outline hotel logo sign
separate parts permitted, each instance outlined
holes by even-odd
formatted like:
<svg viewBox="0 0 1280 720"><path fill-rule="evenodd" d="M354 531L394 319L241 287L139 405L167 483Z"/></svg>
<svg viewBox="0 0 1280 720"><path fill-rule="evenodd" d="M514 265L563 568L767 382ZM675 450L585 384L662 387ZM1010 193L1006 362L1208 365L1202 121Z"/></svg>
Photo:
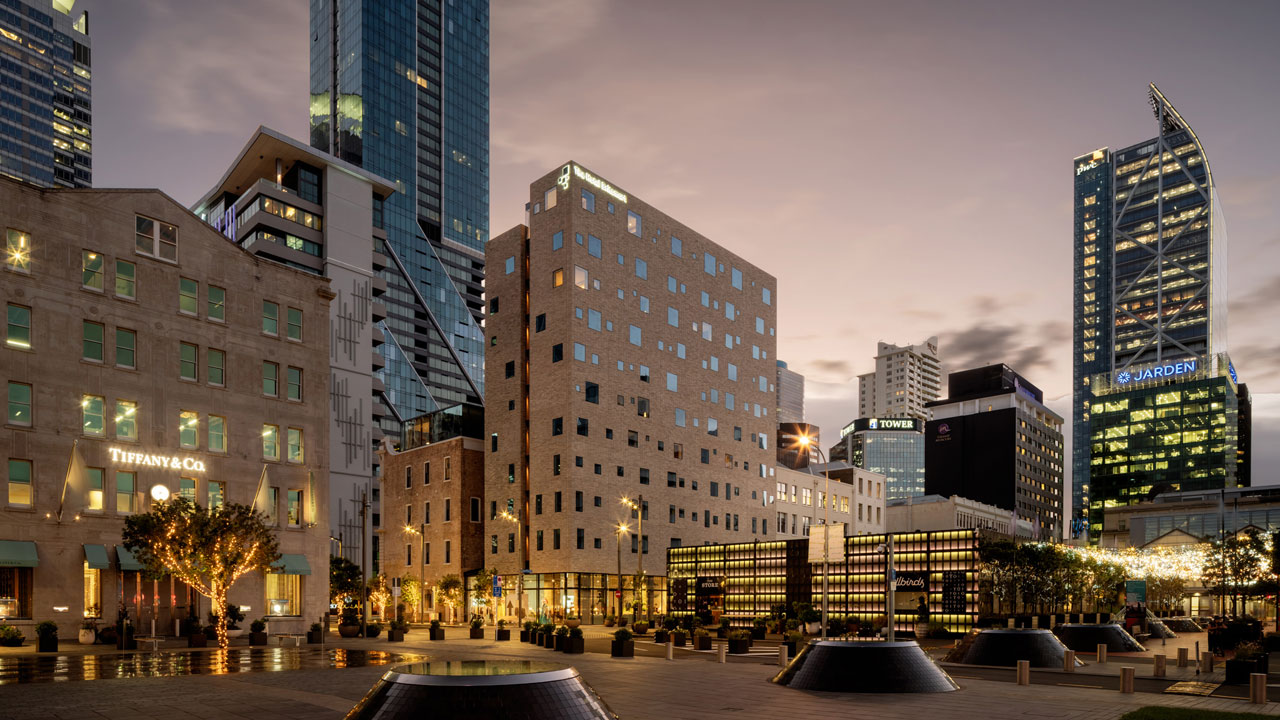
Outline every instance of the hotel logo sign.
<svg viewBox="0 0 1280 720"><path fill-rule="evenodd" d="M562 170L557 182L560 187L567 191L570 183L570 176L575 177L589 185L623 203L627 203L627 195L623 193L606 181L575 164L567 164Z"/></svg>
<svg viewBox="0 0 1280 720"><path fill-rule="evenodd" d="M136 452L113 447L109 449L112 462L123 465L129 465L149 467L157 467L163 469L196 472L205 472L205 462L189 456L174 456Z"/></svg>
<svg viewBox="0 0 1280 720"><path fill-rule="evenodd" d="M1181 361L1164 363L1135 370L1122 370L1117 372L1114 377L1116 385L1124 385L1155 380L1171 378L1195 373L1199 366L1198 360L1193 359Z"/></svg>

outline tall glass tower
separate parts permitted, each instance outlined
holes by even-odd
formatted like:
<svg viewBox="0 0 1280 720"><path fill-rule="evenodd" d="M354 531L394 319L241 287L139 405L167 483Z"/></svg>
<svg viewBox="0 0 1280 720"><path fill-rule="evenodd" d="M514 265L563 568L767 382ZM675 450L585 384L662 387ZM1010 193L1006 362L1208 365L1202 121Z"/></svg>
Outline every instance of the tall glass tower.
<svg viewBox="0 0 1280 720"><path fill-rule="evenodd" d="M486 0L310 0L311 84L310 120L311 145L395 182L396 192L385 203L375 200L375 219L388 233L384 252L390 260L381 274L387 285L383 379L393 415L385 420L387 433L399 437L399 421L462 402L483 403L484 246L488 239L488 158L489 8Z"/></svg>
<svg viewBox="0 0 1280 720"><path fill-rule="evenodd" d="M72 17L75 0L3 0L0 4L0 174L46 186L69 187L90 187L92 177L91 59L87 12Z"/></svg>
<svg viewBox="0 0 1280 720"><path fill-rule="evenodd" d="M1157 122L1158 136L1114 152L1104 148L1074 159L1075 212L1073 472L1074 534L1098 535L1106 508L1140 502L1161 491L1231 487L1237 484L1239 418L1235 370L1226 352L1226 228L1207 158L1197 135L1154 84L1149 87L1149 100Z"/></svg>

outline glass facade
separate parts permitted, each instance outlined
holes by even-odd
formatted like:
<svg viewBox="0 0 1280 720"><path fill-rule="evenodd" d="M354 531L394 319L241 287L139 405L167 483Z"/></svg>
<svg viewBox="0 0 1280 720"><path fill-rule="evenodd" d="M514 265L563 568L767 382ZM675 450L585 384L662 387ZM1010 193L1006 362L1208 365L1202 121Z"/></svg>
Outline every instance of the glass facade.
<svg viewBox="0 0 1280 720"><path fill-rule="evenodd" d="M338 3L333 0L311 0L311 144L393 182L397 191L374 212L388 236L385 252L392 259L382 274L387 282L385 327L391 340L380 347L386 364L382 374L395 413L403 420L461 402L482 402L484 337L479 325L483 312L484 246L488 239L488 0L421 0L417 3L377 0ZM399 432L396 418L386 418L384 431Z"/></svg>
<svg viewBox="0 0 1280 720"><path fill-rule="evenodd" d="M90 187L92 166L91 60L86 13L71 17L74 0L6 0L0 3L0 173L44 186Z"/></svg>
<svg viewBox="0 0 1280 720"><path fill-rule="evenodd" d="M872 431L868 430L853 433L850 437L849 464L886 477L886 500L921 496L925 494L925 453L924 436L922 432Z"/></svg>
<svg viewBox="0 0 1280 720"><path fill-rule="evenodd" d="M502 575L502 596L499 607L507 617L516 617L518 606L523 607L527 618L542 622L562 622L568 615L576 615L586 624L602 624L608 615L632 617L638 597L640 603L638 616L642 618L665 614L667 610L667 578L659 576L644 575L637 594L636 574L568 573L534 573L522 575ZM521 577L524 583L523 598L516 588Z"/></svg>

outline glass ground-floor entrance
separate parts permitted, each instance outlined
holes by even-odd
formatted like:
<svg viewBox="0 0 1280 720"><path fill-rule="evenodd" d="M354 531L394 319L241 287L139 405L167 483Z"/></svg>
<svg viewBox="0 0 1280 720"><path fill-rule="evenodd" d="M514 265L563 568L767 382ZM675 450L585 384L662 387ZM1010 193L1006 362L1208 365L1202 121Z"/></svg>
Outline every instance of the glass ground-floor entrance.
<svg viewBox="0 0 1280 720"><path fill-rule="evenodd" d="M533 573L522 575L502 575L500 607L508 618L532 619L541 622L560 622L570 616L577 616L586 624L602 624L608 615L645 618L667 613L667 583L665 577L645 575L638 584L634 575L583 573ZM523 578L523 593L519 592L519 580Z"/></svg>

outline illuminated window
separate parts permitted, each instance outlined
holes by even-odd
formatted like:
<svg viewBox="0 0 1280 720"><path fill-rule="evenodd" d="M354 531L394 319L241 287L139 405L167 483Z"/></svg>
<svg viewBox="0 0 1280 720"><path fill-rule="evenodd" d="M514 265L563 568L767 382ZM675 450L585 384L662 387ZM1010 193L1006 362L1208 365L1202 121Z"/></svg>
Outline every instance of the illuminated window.
<svg viewBox="0 0 1280 720"><path fill-rule="evenodd" d="M302 310L290 307L287 310L287 337L289 340L302 341Z"/></svg>
<svg viewBox="0 0 1280 720"><path fill-rule="evenodd" d="M105 422L104 413L105 401L103 397L91 395L82 395L82 430L85 435L100 436L105 436Z"/></svg>
<svg viewBox="0 0 1280 720"><path fill-rule="evenodd" d="M115 476L116 512L126 514L134 512L136 481L136 473L129 471L116 471Z"/></svg>
<svg viewBox="0 0 1280 720"><path fill-rule="evenodd" d="M198 413L191 411L180 411L179 428L180 447L192 449L198 447Z"/></svg>
<svg viewBox="0 0 1280 720"><path fill-rule="evenodd" d="M7 325L6 344L10 347L25 349L31 349L31 331L32 325L31 308L19 305L7 304Z"/></svg>
<svg viewBox="0 0 1280 720"><path fill-rule="evenodd" d="M581 289L587 289L588 285L588 272L583 268L576 265L574 269L575 275L575 285Z"/></svg>
<svg viewBox="0 0 1280 720"><path fill-rule="evenodd" d="M221 386L225 385L225 353L221 350L211 348L207 350L207 381L212 385Z"/></svg>
<svg viewBox="0 0 1280 720"><path fill-rule="evenodd" d="M99 511L103 510L104 497L103 492L104 480L105 472L103 468L98 468L88 467L86 471L87 510Z"/></svg>
<svg viewBox="0 0 1280 720"><path fill-rule="evenodd" d="M82 254L82 286L88 289L100 291L104 289L104 258L100 253L84 250Z"/></svg>
<svg viewBox="0 0 1280 720"><path fill-rule="evenodd" d="M115 433L118 440L137 441L138 437L138 407L135 401L117 400L115 414Z"/></svg>
<svg viewBox="0 0 1280 720"><path fill-rule="evenodd" d="M198 379L197 363L198 349L196 345L185 343L180 343L180 379L194 381Z"/></svg>
<svg viewBox="0 0 1280 720"><path fill-rule="evenodd" d="M544 202L543 200L544 209L549 210L555 207L557 203L557 189L554 187L544 192Z"/></svg>
<svg viewBox="0 0 1280 720"><path fill-rule="evenodd" d="M227 448L226 441L226 422L224 416L208 415L208 438L207 447L210 452L226 452Z"/></svg>
<svg viewBox="0 0 1280 720"><path fill-rule="evenodd" d="M274 336L278 335L278 314L279 308L277 304L269 301L263 301L262 306L262 332L266 334Z"/></svg>
<svg viewBox="0 0 1280 720"><path fill-rule="evenodd" d="M128 261L117 259L115 265L115 294L119 297L131 299L136 299L136 267L134 263Z"/></svg>
<svg viewBox="0 0 1280 720"><path fill-rule="evenodd" d="M641 216L632 211L628 210L627 217L627 231L637 236L642 236L642 220Z"/></svg>
<svg viewBox="0 0 1280 720"><path fill-rule="evenodd" d="M104 336L105 330L103 324L87 321L82 321L82 359L102 363L104 355Z"/></svg>
<svg viewBox="0 0 1280 720"><path fill-rule="evenodd" d="M198 314L198 303L199 285L198 281L184 277L180 278L179 297L179 309L181 313L192 315Z"/></svg>
<svg viewBox="0 0 1280 720"><path fill-rule="evenodd" d="M265 578L265 593L268 616L283 617L295 617L300 616L301 608L301 576L297 575L280 573L266 573Z"/></svg>
<svg viewBox="0 0 1280 720"><path fill-rule="evenodd" d="M301 523L302 505L302 490L287 490L287 522L289 527L300 527Z"/></svg>
<svg viewBox="0 0 1280 720"><path fill-rule="evenodd" d="M287 433L287 438L288 462L295 463L300 463L304 462L304 447L303 430L296 428L288 428Z"/></svg>
<svg viewBox="0 0 1280 720"><path fill-rule="evenodd" d="M287 372L287 397L289 400L302 401L303 370L299 368L293 367L288 367Z"/></svg>
<svg viewBox="0 0 1280 720"><path fill-rule="evenodd" d="M6 244L5 267L10 270L26 273L30 271L31 252L29 236L25 233L12 229L6 229Z"/></svg>
<svg viewBox="0 0 1280 720"><path fill-rule="evenodd" d="M581 205L584 210L594 213L595 203L595 195L585 189L581 189Z"/></svg>
<svg viewBox="0 0 1280 720"><path fill-rule="evenodd" d="M207 308L207 315L208 319L221 322L225 320L225 314L226 292L224 288L208 285Z"/></svg>
<svg viewBox="0 0 1280 720"><path fill-rule="evenodd" d="M136 251L140 254L148 255L165 260L176 262L177 230L176 226L161 222L141 216L136 216Z"/></svg>
<svg viewBox="0 0 1280 720"><path fill-rule="evenodd" d="M10 381L8 385L8 401L7 422L14 425L31 426L32 422L32 385Z"/></svg>
<svg viewBox="0 0 1280 720"><path fill-rule="evenodd" d="M275 397L278 393L278 374L279 366L275 363L264 361L262 364L262 391L264 395Z"/></svg>
<svg viewBox="0 0 1280 720"><path fill-rule="evenodd" d="M279 460L278 433L278 426L270 424L264 424L262 432L262 452L264 459L273 460Z"/></svg>
<svg viewBox="0 0 1280 720"><path fill-rule="evenodd" d="M553 288L560 287L564 281L564 270L561 268L553 271L552 284Z"/></svg>
<svg viewBox="0 0 1280 720"><path fill-rule="evenodd" d="M30 460L8 459L8 496L7 501L10 506L27 507L32 506L32 464Z"/></svg>
<svg viewBox="0 0 1280 720"><path fill-rule="evenodd" d="M136 333L130 329L117 328L115 334L115 363L118 368L136 368Z"/></svg>

